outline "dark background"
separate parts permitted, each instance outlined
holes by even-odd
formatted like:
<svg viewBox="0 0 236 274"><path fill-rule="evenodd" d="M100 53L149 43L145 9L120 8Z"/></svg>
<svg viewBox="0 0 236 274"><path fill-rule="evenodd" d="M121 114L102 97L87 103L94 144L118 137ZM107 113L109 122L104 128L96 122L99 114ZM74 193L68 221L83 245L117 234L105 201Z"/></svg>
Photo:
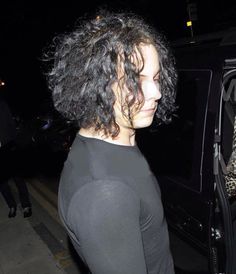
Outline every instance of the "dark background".
<svg viewBox="0 0 236 274"><path fill-rule="evenodd" d="M99 7L107 7L114 10L126 10L135 12L143 16L148 22L152 24L160 31L164 32L167 37L170 41L190 36L190 29L185 26L188 19L187 4L187 0L164 0L160 1L156 0L116 0L104 1L100 0L68 1L6 1L1 1L0 8L0 78L7 84L0 91L3 93L13 110L20 115L24 117L29 117L41 111L41 104L47 101L50 105L50 94L47 89L46 82L44 75L45 68L41 59L43 50L51 41L53 37L57 34L71 29L78 17L84 14L95 10ZM236 26L236 5L235 1L210 1L196 0L197 10L197 21L195 21L193 27L195 35L208 33L222 30Z"/></svg>

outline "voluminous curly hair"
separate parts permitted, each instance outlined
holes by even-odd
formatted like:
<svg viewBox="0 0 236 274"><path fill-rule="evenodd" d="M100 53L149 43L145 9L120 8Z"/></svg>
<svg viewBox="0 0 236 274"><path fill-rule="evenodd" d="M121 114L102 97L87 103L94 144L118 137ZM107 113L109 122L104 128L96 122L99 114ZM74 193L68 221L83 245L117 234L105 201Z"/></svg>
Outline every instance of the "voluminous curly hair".
<svg viewBox="0 0 236 274"><path fill-rule="evenodd" d="M120 82L127 87L133 99L127 103L123 109L131 108L138 100L141 105L138 94L140 93L139 74L143 68L133 62L131 56L135 54L135 50L142 54L140 48L140 44L152 44L158 52L160 65L160 85L162 96L157 109L156 116L158 123L162 122L166 123L171 120L171 114L175 108L175 87L177 79L174 58L169 49L165 37L157 32L140 17L131 13L121 13L107 12L102 11L98 15L86 20L82 19L78 21L76 26L72 32L60 35L54 39L53 46L53 51L47 52L47 58L53 58L53 65L47 75L50 90L52 91L52 96L55 108L66 117L72 120L76 120L79 127L86 128L94 127L97 130L103 130L105 134L114 137L119 134L119 127L116 122L113 108L116 98L112 89L112 85L116 82ZM124 72L122 79L118 79L118 60L122 60L122 65Z"/></svg>

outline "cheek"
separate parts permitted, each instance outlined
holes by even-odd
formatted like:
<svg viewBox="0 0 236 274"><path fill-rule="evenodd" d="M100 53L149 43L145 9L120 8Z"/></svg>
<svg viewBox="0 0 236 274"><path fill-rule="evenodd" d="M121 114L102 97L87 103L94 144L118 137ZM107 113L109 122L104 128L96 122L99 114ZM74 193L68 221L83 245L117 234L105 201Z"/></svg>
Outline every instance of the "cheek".
<svg viewBox="0 0 236 274"><path fill-rule="evenodd" d="M145 98L158 92L159 90L159 84L149 81L144 81L142 84L142 90L145 97Z"/></svg>

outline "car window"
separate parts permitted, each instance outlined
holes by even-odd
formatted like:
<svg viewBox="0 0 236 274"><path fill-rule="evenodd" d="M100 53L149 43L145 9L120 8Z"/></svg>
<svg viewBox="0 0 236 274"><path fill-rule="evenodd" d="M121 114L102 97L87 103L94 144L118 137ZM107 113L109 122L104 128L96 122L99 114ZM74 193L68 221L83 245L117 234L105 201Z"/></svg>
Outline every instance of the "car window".
<svg viewBox="0 0 236 274"><path fill-rule="evenodd" d="M178 111L174 114L172 122L168 125L161 125L156 130L152 127L149 143L144 144L146 155L150 163L151 167L158 176L167 176L172 180L196 191L201 191L201 161L204 130L204 125L210 81L211 77L211 71L207 70L178 70L178 82L176 103L178 107ZM147 147L151 147L150 143L152 144L152 150ZM155 147L155 153L152 151Z"/></svg>

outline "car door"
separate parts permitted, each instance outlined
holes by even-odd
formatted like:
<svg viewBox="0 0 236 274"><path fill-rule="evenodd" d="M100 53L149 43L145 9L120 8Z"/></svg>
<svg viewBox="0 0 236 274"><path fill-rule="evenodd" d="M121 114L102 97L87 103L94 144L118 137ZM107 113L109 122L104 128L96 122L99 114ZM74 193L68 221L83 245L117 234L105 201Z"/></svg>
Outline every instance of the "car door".
<svg viewBox="0 0 236 274"><path fill-rule="evenodd" d="M140 148L146 157L159 182L162 192L163 203L170 231L172 252L176 266L187 271L199 271L199 273L219 273L218 256L217 248L215 243L216 235L219 231L215 227L215 189L213 169L215 113L210 110L211 92L215 91L216 76L211 69L184 69L178 68L178 74L179 76L176 101L178 108L170 124L157 127L153 126L147 129L143 129L138 132L137 139Z"/></svg>
<svg viewBox="0 0 236 274"><path fill-rule="evenodd" d="M215 131L216 135L214 147L215 149L215 164L214 169L216 188L216 225L219 232L218 238L216 242L219 247L218 249L221 254L221 257L225 257L225 273L233 274L236 273L236 262L235 258L236 254L236 188L236 172L234 167L236 166L236 118L236 59L225 59L222 75L222 85L218 115ZM226 186L226 181L230 183L230 188Z"/></svg>

